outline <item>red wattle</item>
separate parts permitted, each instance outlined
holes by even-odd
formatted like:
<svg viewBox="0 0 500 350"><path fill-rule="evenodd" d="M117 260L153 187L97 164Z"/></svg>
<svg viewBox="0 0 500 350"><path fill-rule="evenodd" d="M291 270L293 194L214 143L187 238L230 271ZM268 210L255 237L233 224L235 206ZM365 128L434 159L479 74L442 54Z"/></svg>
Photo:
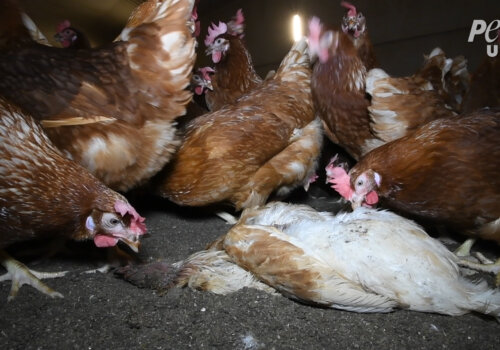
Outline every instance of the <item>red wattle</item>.
<svg viewBox="0 0 500 350"><path fill-rule="evenodd" d="M378 196L378 194L374 191L372 191L368 193L365 198L365 202L370 205L373 205L377 203L379 199Z"/></svg>
<svg viewBox="0 0 500 350"><path fill-rule="evenodd" d="M94 238L94 242L97 247L109 247L114 246L118 243L118 239L116 238L104 235L96 235Z"/></svg>

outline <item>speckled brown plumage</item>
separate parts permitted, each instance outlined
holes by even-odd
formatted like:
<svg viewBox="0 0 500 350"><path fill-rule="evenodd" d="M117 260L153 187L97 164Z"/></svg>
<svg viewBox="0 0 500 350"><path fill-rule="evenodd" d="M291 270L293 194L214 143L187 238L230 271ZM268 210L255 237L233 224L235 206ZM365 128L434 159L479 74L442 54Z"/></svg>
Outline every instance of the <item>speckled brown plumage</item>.
<svg viewBox="0 0 500 350"><path fill-rule="evenodd" d="M220 36L229 41L229 49L224 55L221 61L215 65L216 72L212 77L212 81L213 91L208 90L205 94L206 101L211 111L217 110L226 104L235 102L241 96L262 84L262 80L255 72L250 54L240 38L229 34Z"/></svg>
<svg viewBox="0 0 500 350"><path fill-rule="evenodd" d="M424 62L421 68L415 74L430 82L433 88L448 107L457 113L461 111L461 105L465 94L469 87L470 77L467 66L467 61L464 56L459 55L453 58L448 58L440 47L435 47L429 55L424 55Z"/></svg>
<svg viewBox="0 0 500 350"><path fill-rule="evenodd" d="M390 208L415 216L448 225L462 232L479 229L479 235L500 242L500 231L498 222L494 222L500 218L500 179L497 174L500 167L500 111L481 111L466 115L436 120L418 128L414 133L384 145L368 153L350 172L352 188L356 189L358 176L367 171L377 172L381 177L380 186L375 188L383 204Z"/></svg>
<svg viewBox="0 0 500 350"><path fill-rule="evenodd" d="M108 188L82 167L62 156L46 136L39 125L30 117L4 100L0 99L0 222L2 228L0 236L0 249L12 243L30 239L35 237L60 235L78 240L94 237L92 233L85 226L87 217L92 216L98 226L103 213L116 213L115 206L117 201L128 203L124 197ZM124 223L130 225L131 218L126 218Z"/></svg>
<svg viewBox="0 0 500 350"><path fill-rule="evenodd" d="M358 159L364 154L367 143L374 138L370 130L370 119L367 108L370 103L365 94L365 83L366 69L349 37L342 32L338 32L338 46L325 63L318 62L314 65L311 86L315 106L324 123L327 134L331 140L344 148L353 158Z"/></svg>
<svg viewBox="0 0 500 350"><path fill-rule="evenodd" d="M425 77L419 72L413 75L405 77L392 77L380 69L374 69L368 72L366 83L366 91L371 97L371 102L368 108L371 119L371 128L374 135L385 142L389 142L412 132L420 126L430 121L441 118L446 118L455 115L451 107L447 105L442 95L434 89L432 84L426 77L433 80L433 76L441 77L444 72L444 67L431 65L435 67L433 74L429 74Z"/></svg>
<svg viewBox="0 0 500 350"><path fill-rule="evenodd" d="M160 194L181 205L199 206L221 202L230 202L238 209L264 203L272 192L278 190L282 195L294 187L306 182L313 173L321 144L321 126L315 118L310 90L310 78L309 59L305 51L305 42L300 42L285 58L279 70L274 77L266 81L259 87L242 97L234 104L226 106L219 110L199 117L188 125L185 139L159 187Z"/></svg>
<svg viewBox="0 0 500 350"><path fill-rule="evenodd" d="M44 46L33 42L25 30L23 35L9 36L10 41L0 50L0 93L44 123L49 137L64 154L84 166L113 189L126 191L146 181L160 170L170 159L180 142L175 129L174 119L184 114L192 95L187 89L195 57L195 40L192 36L191 12L194 0L152 0L140 7L147 10L134 12L129 23L115 42L100 48L85 50L70 50Z"/></svg>

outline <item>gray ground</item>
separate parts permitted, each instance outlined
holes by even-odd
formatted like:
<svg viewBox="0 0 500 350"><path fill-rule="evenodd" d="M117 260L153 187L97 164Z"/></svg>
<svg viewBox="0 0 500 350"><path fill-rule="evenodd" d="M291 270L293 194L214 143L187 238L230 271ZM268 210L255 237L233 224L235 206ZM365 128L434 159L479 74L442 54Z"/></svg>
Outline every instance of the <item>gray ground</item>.
<svg viewBox="0 0 500 350"><path fill-rule="evenodd" d="M101 266L100 258L55 257L30 266L42 271L71 270L67 277L46 281L49 285L64 295L64 299L52 299L40 294L30 287L23 287L14 302L6 303L10 283L0 282L0 349L182 349L186 348L255 349L333 349L337 348L424 349L500 349L500 325L493 319L471 314L459 317L452 317L399 310L389 314L360 314L303 305L281 296L272 296L264 293L246 289L229 296L219 296L208 293L186 289L175 289L160 297L153 290L140 289L118 278L112 273L86 274L82 271ZM220 219L198 210L179 209L165 201L149 200L136 203L136 207L147 219L149 236L143 240L140 256L145 261L161 258L173 262L201 249L209 242L227 231L228 226ZM298 201L306 202L320 210L332 208L334 198L302 198Z"/></svg>

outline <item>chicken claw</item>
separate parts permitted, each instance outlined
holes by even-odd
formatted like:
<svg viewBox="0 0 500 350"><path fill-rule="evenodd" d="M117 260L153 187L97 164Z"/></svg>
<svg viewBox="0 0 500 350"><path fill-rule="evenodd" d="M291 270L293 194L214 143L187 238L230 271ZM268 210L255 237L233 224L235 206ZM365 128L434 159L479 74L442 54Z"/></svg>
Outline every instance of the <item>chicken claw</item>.
<svg viewBox="0 0 500 350"><path fill-rule="evenodd" d="M12 285L7 301L13 300L16 296L20 288L25 284L30 285L39 291L53 298L58 297L63 298L62 294L52 289L42 282L41 279L63 277L68 271L57 272L51 273L34 271L29 269L23 264L9 256L6 252L0 251L0 262L6 269L8 272L0 277L0 281L12 280Z"/></svg>

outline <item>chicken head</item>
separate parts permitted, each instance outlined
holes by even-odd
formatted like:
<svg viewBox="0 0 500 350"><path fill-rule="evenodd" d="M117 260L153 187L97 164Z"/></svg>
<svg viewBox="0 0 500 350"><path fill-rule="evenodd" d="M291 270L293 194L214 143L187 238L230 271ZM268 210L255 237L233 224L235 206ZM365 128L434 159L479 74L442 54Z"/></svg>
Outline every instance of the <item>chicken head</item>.
<svg viewBox="0 0 500 350"><path fill-rule="evenodd" d="M138 252L139 244L139 237L147 232L144 223L145 218L140 216L131 205L118 199L115 203L115 212L104 212L98 209L94 209L90 215L86 219L85 226L97 247L106 247L115 246L120 240L131 248L134 252Z"/></svg>
<svg viewBox="0 0 500 350"><path fill-rule="evenodd" d="M341 2L341 6L342 6L348 10L347 14L343 17L341 27L343 32L351 35L355 38L359 37L365 32L366 28L366 20L364 16L361 12L357 12L356 7L348 2Z"/></svg>
<svg viewBox="0 0 500 350"><path fill-rule="evenodd" d="M356 176L353 182L351 182L352 176L353 174L349 173L349 175L342 166L336 166L336 157L334 157L326 167L327 183L332 183L332 188L336 190L342 197L351 202L353 209L355 209L360 206L371 207L377 203L379 199L376 191L381 184L381 175L370 169L363 172L360 175Z"/></svg>
<svg viewBox="0 0 500 350"><path fill-rule="evenodd" d="M215 72L214 68L208 67L199 68L197 73L193 74L191 79L191 83L194 89L194 91L197 95L201 95L207 90L205 89L213 90L211 79L211 74Z"/></svg>
<svg viewBox="0 0 500 350"><path fill-rule="evenodd" d="M318 17L313 17L309 23L309 34L308 39L309 53L312 62L317 57L321 63L327 62L329 57L330 57L330 53L334 53L338 46L339 41L339 37L338 32L329 30L323 32L323 28Z"/></svg>
<svg viewBox="0 0 500 350"><path fill-rule="evenodd" d="M223 22L219 22L219 25L212 24L208 29L208 34L206 37L204 42L207 47L206 52L207 55L211 55L214 63L218 63L222 59L223 55L229 48L229 41L226 39L218 36L227 33L227 25Z"/></svg>

